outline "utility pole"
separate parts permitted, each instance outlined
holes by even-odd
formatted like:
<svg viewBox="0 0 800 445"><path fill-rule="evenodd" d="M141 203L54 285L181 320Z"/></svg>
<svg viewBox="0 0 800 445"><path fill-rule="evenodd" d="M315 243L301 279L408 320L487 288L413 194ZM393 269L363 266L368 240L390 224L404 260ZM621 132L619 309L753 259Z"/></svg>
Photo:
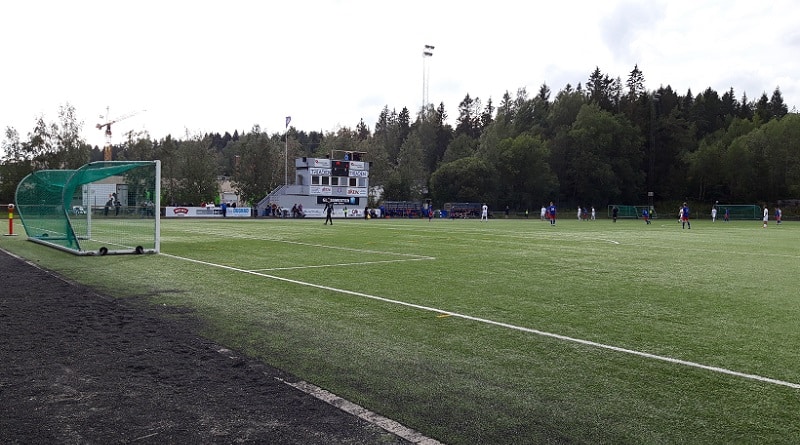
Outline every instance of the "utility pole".
<svg viewBox="0 0 800 445"><path fill-rule="evenodd" d="M291 121L291 116L286 116L285 125L286 130L285 131L285 177L284 186L288 186L288 126Z"/></svg>

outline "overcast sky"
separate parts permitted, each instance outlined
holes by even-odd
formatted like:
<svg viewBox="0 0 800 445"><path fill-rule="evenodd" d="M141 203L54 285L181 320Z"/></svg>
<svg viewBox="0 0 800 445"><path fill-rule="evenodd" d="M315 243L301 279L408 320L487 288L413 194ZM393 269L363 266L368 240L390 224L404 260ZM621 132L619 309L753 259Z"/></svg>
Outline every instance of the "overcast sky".
<svg viewBox="0 0 800 445"><path fill-rule="evenodd" d="M103 146L103 132L95 128L109 106L111 118L147 109L112 126L115 144L130 130L147 130L154 139L218 132L248 131L256 124L271 134L284 131L285 116L292 116L291 125L301 130L330 132L344 126L354 128L362 118L371 130L384 105L398 111L407 106L414 116L422 104L424 67L428 68L429 102L443 103L453 124L458 105L466 95L498 104L504 92L525 88L532 97L545 82L554 95L567 84L584 83L595 68L624 82L636 64L644 74L648 91L668 84L681 95L690 89L695 95L710 87L722 94L732 87L738 100L744 92L751 101L779 87L790 110L800 106L800 7L792 0L752 1L655 0L457 1L413 0L386 2L374 0L212 1L153 0L121 1L10 0L0 4L0 128L15 127L24 141L41 114L47 122L57 122L59 105L74 105L87 142ZM425 44L436 46L431 57L422 58Z"/></svg>

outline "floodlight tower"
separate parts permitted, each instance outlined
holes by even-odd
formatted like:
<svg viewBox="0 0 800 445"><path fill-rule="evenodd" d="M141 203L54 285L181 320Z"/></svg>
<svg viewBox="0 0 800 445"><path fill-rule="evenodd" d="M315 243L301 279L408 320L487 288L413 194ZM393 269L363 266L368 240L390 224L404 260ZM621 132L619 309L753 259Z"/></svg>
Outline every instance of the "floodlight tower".
<svg viewBox="0 0 800 445"><path fill-rule="evenodd" d="M429 101L428 95L429 87L428 85L429 81L429 67L427 61L433 54L434 46L425 44L423 52L423 77L422 84L423 82L422 101L422 108L421 112L423 116L426 112Z"/></svg>

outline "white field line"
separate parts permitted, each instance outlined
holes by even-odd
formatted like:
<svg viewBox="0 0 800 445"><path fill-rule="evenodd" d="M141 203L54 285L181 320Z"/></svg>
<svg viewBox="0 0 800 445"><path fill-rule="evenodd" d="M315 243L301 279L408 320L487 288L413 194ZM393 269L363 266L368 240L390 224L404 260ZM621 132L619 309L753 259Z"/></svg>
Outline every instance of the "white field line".
<svg viewBox="0 0 800 445"><path fill-rule="evenodd" d="M650 359L709 371L775 385L796 389L800 389L800 384L732 370L654 354L600 343L524 327L435 308L344 289L337 288L261 273L184 257L161 253L163 255L168 257L232 271L249 274L294 284L360 297L435 313L500 327L587 346L595 348L604 349Z"/></svg>
<svg viewBox="0 0 800 445"><path fill-rule="evenodd" d="M496 224L493 228L480 228L469 226L461 226L457 228L447 228L447 234L471 235L469 234L488 235L494 238L511 238L525 241L532 239L540 241L548 240L607 243L621 246L622 242L609 238L612 234L607 231L598 233L588 234L574 233L566 231L524 232L516 232L498 228ZM442 225L431 228L420 228L412 226L395 225L381 227L393 231L412 231L416 233L423 231L430 233L443 233L435 228ZM740 254L752 256L796 259L800 259L800 255L780 253L744 251ZM709 248L693 248L677 242L670 245L658 245L658 249L664 249L699 252L707 252ZM755 228L736 227L727 229L727 233L751 235L757 233L764 233L760 225ZM648 245L648 239L636 239L626 244L640 247ZM487 238L478 240L471 239L470 242L477 242L498 243ZM669 233L671 235L681 236L681 228ZM697 230L693 233L704 232L704 230ZM739 252L728 252L733 255Z"/></svg>
<svg viewBox="0 0 800 445"><path fill-rule="evenodd" d="M250 234L240 234L227 232L223 231L215 232L204 230L182 230L183 232L201 234L206 235L210 234L222 237L235 238L251 240L269 241L271 242L297 245L306 247L310 247L339 250L360 253L364 253L388 256L398 256L421 260L433 260L436 258L423 255L381 251L335 246L310 243L295 241L289 241L281 239L259 236L254 236Z"/></svg>
<svg viewBox="0 0 800 445"><path fill-rule="evenodd" d="M541 231L525 232L503 229L496 225L491 228L482 226L478 227L471 226L449 227L445 228L447 234L451 235L456 234L460 236L465 235L488 235L490 238L482 239L470 239L470 242L479 241L484 242L497 243L496 238L506 238L511 240L507 242L511 244L516 244L521 240L525 241L530 240L542 241L545 240L550 240L605 243L619 245L621 242L611 239L605 238L600 233L588 234L573 233L561 231L555 232L548 231L542 232ZM403 232L413 232L412 236L417 236L422 237L419 232L441 234L443 226L441 225L423 228L411 226L397 225L381 225L380 228L390 231Z"/></svg>
<svg viewBox="0 0 800 445"><path fill-rule="evenodd" d="M253 269L249 271L268 271L285 270L308 269L315 268L338 267L360 265L364 265L388 263L415 261L433 260L435 258L428 257L426 258L413 258L392 260L372 261L359 262L313 265L282 267L273 268Z"/></svg>
<svg viewBox="0 0 800 445"><path fill-rule="evenodd" d="M322 388L304 381L296 382L290 382L276 376L277 380L327 403L344 411L365 420L417 445L443 445L442 443L426 436L397 422L366 409L361 406L340 397Z"/></svg>

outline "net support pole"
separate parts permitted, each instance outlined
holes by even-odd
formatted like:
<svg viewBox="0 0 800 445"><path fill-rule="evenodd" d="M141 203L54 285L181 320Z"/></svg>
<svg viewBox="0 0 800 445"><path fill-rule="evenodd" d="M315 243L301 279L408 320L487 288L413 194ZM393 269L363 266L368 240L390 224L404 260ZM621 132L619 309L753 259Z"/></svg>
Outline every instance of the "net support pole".
<svg viewBox="0 0 800 445"><path fill-rule="evenodd" d="M86 213L87 223L87 238L90 239L92 238L92 222L93 204L93 200L90 198L87 203L86 207L87 209ZM88 189L88 184L83 186ZM96 194L93 190L90 194Z"/></svg>
<svg viewBox="0 0 800 445"><path fill-rule="evenodd" d="M7 236L16 236L13 232L13 224L14 204L8 204L8 233L4 235Z"/></svg>
<svg viewBox="0 0 800 445"><path fill-rule="evenodd" d="M155 160L155 176L154 207L155 229L154 249L155 253L160 253L160 231L161 197L161 164L160 160Z"/></svg>

